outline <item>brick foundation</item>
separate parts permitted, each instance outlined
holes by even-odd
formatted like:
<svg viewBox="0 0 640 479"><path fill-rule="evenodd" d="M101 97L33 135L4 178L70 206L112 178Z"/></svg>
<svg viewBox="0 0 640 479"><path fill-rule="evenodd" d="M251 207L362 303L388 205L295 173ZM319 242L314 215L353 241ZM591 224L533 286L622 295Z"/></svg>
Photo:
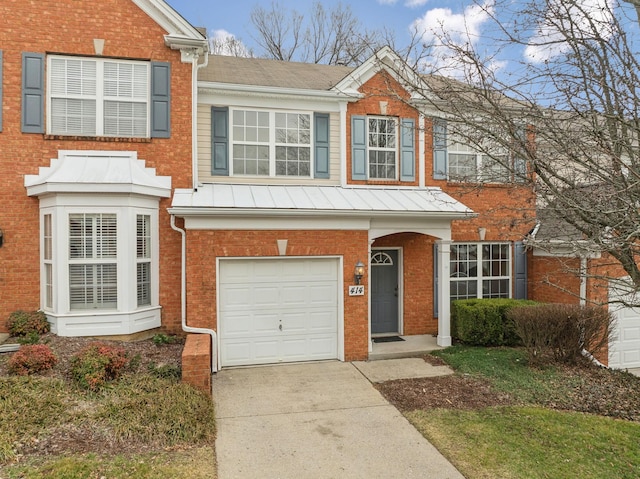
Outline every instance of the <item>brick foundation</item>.
<svg viewBox="0 0 640 479"><path fill-rule="evenodd" d="M211 339L209 335L203 334L188 334L182 354L182 381L210 395L212 394L211 351Z"/></svg>

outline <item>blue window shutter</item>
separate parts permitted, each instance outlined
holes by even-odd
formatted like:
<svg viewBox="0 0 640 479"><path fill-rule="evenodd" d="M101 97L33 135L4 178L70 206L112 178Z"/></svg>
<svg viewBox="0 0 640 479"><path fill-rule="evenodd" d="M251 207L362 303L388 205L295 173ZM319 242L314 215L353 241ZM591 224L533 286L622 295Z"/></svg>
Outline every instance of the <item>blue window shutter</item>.
<svg viewBox="0 0 640 479"><path fill-rule="evenodd" d="M0 52L0 132L2 132L2 114L3 94L3 53L1 49Z"/></svg>
<svg viewBox="0 0 640 479"><path fill-rule="evenodd" d="M22 100L21 123L21 131L24 133L44 133L44 54L22 52Z"/></svg>
<svg viewBox="0 0 640 479"><path fill-rule="evenodd" d="M415 123L414 119L401 119L401 147L400 164L401 170L400 181L415 181L415 129Z"/></svg>
<svg viewBox="0 0 640 479"><path fill-rule="evenodd" d="M447 151L447 125L445 120L434 119L433 128L433 179L447 179L448 172Z"/></svg>
<svg viewBox="0 0 640 479"><path fill-rule="evenodd" d="M329 138L330 134L329 129L329 114L319 113L315 113L314 116L315 133L314 158L315 162L314 175L315 178L330 178L330 147Z"/></svg>
<svg viewBox="0 0 640 479"><path fill-rule="evenodd" d="M433 313L435 318L439 317L438 316L438 244L434 242L433 247L433 272L434 278L433 282L434 288L433 295L433 309L434 307Z"/></svg>
<svg viewBox="0 0 640 479"><path fill-rule="evenodd" d="M367 180L367 146L366 123L366 116L352 116L351 134L352 142L352 180Z"/></svg>
<svg viewBox="0 0 640 479"><path fill-rule="evenodd" d="M212 107L211 114L211 137L212 175L229 176L229 127L229 115L228 108L224 107Z"/></svg>
<svg viewBox="0 0 640 479"><path fill-rule="evenodd" d="M151 62L151 138L169 138L171 133L170 129L171 107L171 67L170 63L162 62Z"/></svg>
<svg viewBox="0 0 640 479"><path fill-rule="evenodd" d="M515 278L514 297L516 299L527 299L527 254L523 242L516 242L514 245L514 274Z"/></svg>

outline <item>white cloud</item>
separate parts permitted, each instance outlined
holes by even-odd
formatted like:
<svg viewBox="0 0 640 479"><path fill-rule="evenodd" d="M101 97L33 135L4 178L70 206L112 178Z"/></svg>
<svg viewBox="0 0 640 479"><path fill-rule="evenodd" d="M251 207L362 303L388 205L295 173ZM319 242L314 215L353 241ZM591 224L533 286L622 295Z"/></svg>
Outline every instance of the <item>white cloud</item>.
<svg viewBox="0 0 640 479"><path fill-rule="evenodd" d="M613 0L579 0L574 3L561 0L553 0L548 3L548 9L544 13L545 17L538 25L536 33L533 35L524 51L524 55L527 60L534 63L541 63L565 52L571 47L565 40L567 34L582 41L597 38L607 39L611 34L609 27L612 20Z"/></svg>
<svg viewBox="0 0 640 479"><path fill-rule="evenodd" d="M490 20L494 9L492 0L488 0L486 3L480 5L476 4L466 7L462 13L455 13L449 8L435 8L426 12L423 16L415 20L411 27L421 38L424 44L431 47L430 55L424 67L429 70L434 70L441 74L458 78L468 78L473 73L468 64L460 53L476 46L481 39L483 25ZM502 68L505 64L499 61L486 66L493 68Z"/></svg>
<svg viewBox="0 0 640 479"><path fill-rule="evenodd" d="M405 2L405 6L411 8L415 8L423 6L429 2L429 0L408 0Z"/></svg>
<svg viewBox="0 0 640 479"><path fill-rule="evenodd" d="M212 53L220 55L244 57L251 57L252 55L251 51L238 39L231 33L223 29L212 30L212 35L210 38L210 48Z"/></svg>

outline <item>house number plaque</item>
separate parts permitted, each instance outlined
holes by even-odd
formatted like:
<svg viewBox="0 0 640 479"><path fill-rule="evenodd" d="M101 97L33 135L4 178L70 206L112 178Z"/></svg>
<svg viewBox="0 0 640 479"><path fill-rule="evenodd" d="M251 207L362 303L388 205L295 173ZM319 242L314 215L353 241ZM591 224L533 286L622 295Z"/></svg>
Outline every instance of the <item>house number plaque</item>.
<svg viewBox="0 0 640 479"><path fill-rule="evenodd" d="M349 296L359 296L364 295L364 285L350 285L349 288Z"/></svg>

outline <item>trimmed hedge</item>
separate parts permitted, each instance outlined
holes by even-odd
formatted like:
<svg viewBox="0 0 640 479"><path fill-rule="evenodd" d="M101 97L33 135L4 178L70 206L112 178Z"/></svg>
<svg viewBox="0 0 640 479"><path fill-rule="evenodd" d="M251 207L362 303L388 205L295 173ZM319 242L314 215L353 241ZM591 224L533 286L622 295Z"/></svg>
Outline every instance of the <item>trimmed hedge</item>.
<svg viewBox="0 0 640 479"><path fill-rule="evenodd" d="M520 345L521 341L515 330L514 322L507 317L507 311L516 306L536 305L535 301L500 298L494 299L478 299L456 300L452 302L451 311L451 333L454 338L466 344L480 346L511 346Z"/></svg>

